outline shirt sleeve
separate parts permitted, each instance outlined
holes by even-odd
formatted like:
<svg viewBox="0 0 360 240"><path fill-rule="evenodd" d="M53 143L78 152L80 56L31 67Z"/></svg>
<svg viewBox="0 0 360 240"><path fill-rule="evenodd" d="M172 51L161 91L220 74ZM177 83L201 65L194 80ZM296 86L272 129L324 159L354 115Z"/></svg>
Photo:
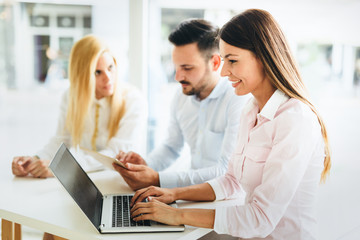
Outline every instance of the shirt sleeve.
<svg viewBox="0 0 360 240"><path fill-rule="evenodd" d="M203 183L207 181L215 178L225 174L228 166L228 162L233 151L236 143L236 138L237 136L242 108L245 102L246 98L239 97L233 94L226 103L228 105L220 107L226 107L226 125L220 149L221 153L219 158L217 164L212 166L198 169L191 169L187 171L175 172L159 172L160 183L161 187L171 188L176 187L182 187L191 185ZM216 149L220 147L215 143L211 146L205 146L208 148Z"/></svg>
<svg viewBox="0 0 360 240"><path fill-rule="evenodd" d="M248 202L241 206L222 207L216 208L214 227L215 231L221 234L223 233L244 238L265 237L269 235L277 225L284 214L297 191L302 180L306 175L306 182L311 182L311 186L301 189L307 194L312 194L313 185L316 185L320 179L320 172L311 169L320 169L324 154L323 144L320 127L314 116L310 117L297 114L289 114L284 117L279 117L275 126L273 145L266 159L251 159L257 162L265 161L263 167L261 183L257 186L248 198ZM226 198L228 194L233 192L232 188L235 184L236 179L233 170L229 169L228 174L210 185L217 189L217 194L222 195ZM251 167L255 167L255 165L247 165L245 161L243 172L247 172L252 171ZM311 163L311 159L316 159L315 163Z"/></svg>
<svg viewBox="0 0 360 240"><path fill-rule="evenodd" d="M181 130L177 120L176 115L177 104L179 100L179 92L177 92L171 104L170 111L169 124L167 129L167 135L162 143L153 150L148 156L146 160L149 167L153 168L154 170L159 171L163 170L171 165L180 155L180 153L184 145L184 137Z"/></svg>
<svg viewBox="0 0 360 240"><path fill-rule="evenodd" d="M69 147L71 146L71 137L69 131L66 130L65 126L66 122L66 118L68 106L68 100L69 92L68 90L63 94L60 106L60 111L57 125L57 129L55 134L41 150L36 153L41 159L48 160L52 160L55 155L56 152L62 143L66 143L64 144Z"/></svg>

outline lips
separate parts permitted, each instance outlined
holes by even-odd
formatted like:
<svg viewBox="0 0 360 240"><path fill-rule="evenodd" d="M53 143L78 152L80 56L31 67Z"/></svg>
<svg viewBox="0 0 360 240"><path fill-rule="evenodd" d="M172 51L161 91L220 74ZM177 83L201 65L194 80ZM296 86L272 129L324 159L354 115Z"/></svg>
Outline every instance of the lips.
<svg viewBox="0 0 360 240"><path fill-rule="evenodd" d="M229 81L233 84L231 85L235 88L243 81L241 80L230 80L229 78Z"/></svg>

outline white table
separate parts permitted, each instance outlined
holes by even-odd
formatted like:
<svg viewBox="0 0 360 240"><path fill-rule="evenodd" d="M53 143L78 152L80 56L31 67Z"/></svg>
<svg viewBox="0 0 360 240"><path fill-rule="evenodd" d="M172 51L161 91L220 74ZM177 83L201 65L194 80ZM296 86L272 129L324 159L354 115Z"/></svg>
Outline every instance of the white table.
<svg viewBox="0 0 360 240"><path fill-rule="evenodd" d="M1 191L0 204L0 218L4 219L2 229L2 239L21 239L21 224L68 239L87 239L87 240L100 239L196 239L210 231L210 229L204 229L187 226L184 232L142 233L101 234L97 231L56 178L42 179L36 179L28 177L23 178L15 177L11 174L10 162L2 162L0 164L0 187ZM108 170L89 174L95 183L103 194L116 193L131 193L133 192L125 183L121 176L115 171ZM238 203L240 200L229 200L225 201L203 203L185 202L178 202L178 206L182 208L194 207L197 208L215 208L216 205L232 205Z"/></svg>

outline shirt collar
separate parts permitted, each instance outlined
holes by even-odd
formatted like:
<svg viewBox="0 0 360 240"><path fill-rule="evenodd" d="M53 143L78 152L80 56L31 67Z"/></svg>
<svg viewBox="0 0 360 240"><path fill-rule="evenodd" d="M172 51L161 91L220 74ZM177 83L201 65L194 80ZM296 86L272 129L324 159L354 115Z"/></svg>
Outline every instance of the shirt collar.
<svg viewBox="0 0 360 240"><path fill-rule="evenodd" d="M94 99L94 105L98 104L101 106L99 107L104 107L106 106L108 102L108 98L106 97L104 97L100 99L99 100L95 98Z"/></svg>
<svg viewBox="0 0 360 240"><path fill-rule="evenodd" d="M214 88L209 95L209 96L202 100L211 99L215 99L221 97L226 90L227 90L226 86L227 82L227 80L220 78L218 81L218 82ZM199 102L199 100L194 94L193 99L194 100Z"/></svg>
<svg viewBox="0 0 360 240"><path fill-rule="evenodd" d="M265 105L259 114L264 117L270 120L272 120L274 117L279 107L290 98L284 93L278 89L277 89L266 103Z"/></svg>

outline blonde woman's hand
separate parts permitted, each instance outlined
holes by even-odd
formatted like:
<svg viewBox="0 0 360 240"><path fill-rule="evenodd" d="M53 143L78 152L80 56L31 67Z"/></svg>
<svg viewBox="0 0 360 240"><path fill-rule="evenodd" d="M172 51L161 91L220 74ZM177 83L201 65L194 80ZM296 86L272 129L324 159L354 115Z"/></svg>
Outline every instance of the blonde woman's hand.
<svg viewBox="0 0 360 240"><path fill-rule="evenodd" d="M34 160L33 157L29 156L16 156L18 157L14 157L12 163L12 173L16 176L18 176L23 177L28 175L29 173L28 169L27 171L27 166Z"/></svg>
<svg viewBox="0 0 360 240"><path fill-rule="evenodd" d="M35 159L35 160L30 163L26 168L27 171L34 177L39 178L43 178L52 177L53 175L48 167L50 163L50 160Z"/></svg>

